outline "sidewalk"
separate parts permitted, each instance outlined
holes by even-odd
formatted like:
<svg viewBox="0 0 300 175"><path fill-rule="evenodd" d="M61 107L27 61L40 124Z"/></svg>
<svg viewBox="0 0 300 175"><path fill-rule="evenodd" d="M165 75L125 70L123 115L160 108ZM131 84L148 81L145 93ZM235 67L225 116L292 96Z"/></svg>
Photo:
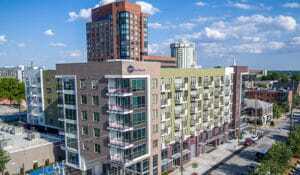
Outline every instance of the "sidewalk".
<svg viewBox="0 0 300 175"><path fill-rule="evenodd" d="M188 163L184 165L184 170L183 174L186 175L190 175L195 172L199 174L203 174L207 172L213 168L214 166L219 164L225 159L229 157L234 154L234 152L238 151L240 149L244 147L242 146L237 146L237 140L235 140L230 143L225 143L221 145L219 145L217 149L209 153L206 153L202 154L198 157L194 158ZM175 175L180 174L179 168L170 174ZM197 162L197 168L193 168L192 165Z"/></svg>

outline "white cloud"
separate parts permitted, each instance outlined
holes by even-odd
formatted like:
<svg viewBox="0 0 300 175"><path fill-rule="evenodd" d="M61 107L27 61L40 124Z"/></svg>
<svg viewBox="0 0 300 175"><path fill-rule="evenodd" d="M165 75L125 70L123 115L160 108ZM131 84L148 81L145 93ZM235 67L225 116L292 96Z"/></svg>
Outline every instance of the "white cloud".
<svg viewBox="0 0 300 175"><path fill-rule="evenodd" d="M261 38L259 37L243 36L245 37L242 37L243 40L247 42L257 42L261 41Z"/></svg>
<svg viewBox="0 0 300 175"><path fill-rule="evenodd" d="M235 3L231 5L233 6L233 7L245 10L249 10L254 8L254 7L248 4L244 3Z"/></svg>
<svg viewBox="0 0 300 175"><path fill-rule="evenodd" d="M60 42L56 43L50 43L49 46L54 47L66 47L66 44L62 43L58 43Z"/></svg>
<svg viewBox="0 0 300 175"><path fill-rule="evenodd" d="M26 44L24 43L18 43L17 46L21 48L27 47L26 46Z"/></svg>
<svg viewBox="0 0 300 175"><path fill-rule="evenodd" d="M56 34L52 31L54 30L49 29L45 31L44 34L48 36L54 36Z"/></svg>
<svg viewBox="0 0 300 175"><path fill-rule="evenodd" d="M291 31L296 29L297 23L295 19L291 16L285 16L281 15L274 17L265 16L261 15L254 15L250 16L242 16L238 17L237 21L243 23L251 23L255 25L263 24L266 25L274 25L281 28L286 30Z"/></svg>
<svg viewBox="0 0 300 175"><path fill-rule="evenodd" d="M202 7L206 5L204 2L200 1L196 2L196 5L200 7Z"/></svg>
<svg viewBox="0 0 300 175"><path fill-rule="evenodd" d="M286 44L282 42L272 41L270 42L269 42L267 46L268 46L269 49L276 50L284 48L286 45Z"/></svg>
<svg viewBox="0 0 300 175"><path fill-rule="evenodd" d="M276 18L278 25L282 27L287 30L291 31L295 29L297 25L297 23L295 19L293 17L289 16L283 16L281 15Z"/></svg>
<svg viewBox="0 0 300 175"><path fill-rule="evenodd" d="M0 35L0 45L6 43L7 41L7 39L5 35Z"/></svg>
<svg viewBox="0 0 300 175"><path fill-rule="evenodd" d="M68 21L71 22L78 20L82 20L89 21L91 20L91 8L83 9L85 8L81 9L80 10L78 13L73 11L71 12L69 12L69 17Z"/></svg>
<svg viewBox="0 0 300 175"><path fill-rule="evenodd" d="M205 33L208 38L212 39L221 40L225 39L226 35L226 34L221 32L216 29L211 29L213 28L206 27L205 29Z"/></svg>
<svg viewBox="0 0 300 175"><path fill-rule="evenodd" d="M159 12L160 10L152 5L152 4L142 1L137 1L136 4L140 5L143 13L146 13L150 15L154 15L154 14Z"/></svg>
<svg viewBox="0 0 300 175"><path fill-rule="evenodd" d="M100 4L103 5L109 4L117 1L118 0L102 0Z"/></svg>
<svg viewBox="0 0 300 175"><path fill-rule="evenodd" d="M300 45L300 37L294 37L293 39L292 37L292 42L290 42L294 45Z"/></svg>
<svg viewBox="0 0 300 175"><path fill-rule="evenodd" d="M81 52L78 50L73 50L75 51L71 51L67 52L67 57L77 58L81 56Z"/></svg>
<svg viewBox="0 0 300 175"><path fill-rule="evenodd" d="M160 23L156 22L152 23L150 23L148 24L149 28L158 29L164 28L162 27L164 26Z"/></svg>
<svg viewBox="0 0 300 175"><path fill-rule="evenodd" d="M190 22L185 22L187 23L183 23L179 25L181 28L188 30L192 30L196 25L195 24Z"/></svg>
<svg viewBox="0 0 300 175"><path fill-rule="evenodd" d="M288 8L300 8L300 3L294 2L290 2L292 3L287 3L283 4L283 7Z"/></svg>

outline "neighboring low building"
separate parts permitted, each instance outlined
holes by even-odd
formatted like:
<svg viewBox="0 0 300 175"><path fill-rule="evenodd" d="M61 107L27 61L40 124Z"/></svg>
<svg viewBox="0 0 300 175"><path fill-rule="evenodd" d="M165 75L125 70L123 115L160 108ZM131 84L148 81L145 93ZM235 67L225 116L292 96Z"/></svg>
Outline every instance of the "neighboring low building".
<svg viewBox="0 0 300 175"><path fill-rule="evenodd" d="M292 95L293 97L293 93L292 91L284 90L277 90L259 89L247 89L245 93L245 97L251 99L256 99L272 103L291 103Z"/></svg>
<svg viewBox="0 0 300 175"><path fill-rule="evenodd" d="M24 77L24 66L20 65L21 66L13 67L1 67L0 70L0 78L14 78L20 81L23 81Z"/></svg>
<svg viewBox="0 0 300 175"><path fill-rule="evenodd" d="M55 76L55 70L46 70L42 67L35 67L31 66L25 68L25 87L27 106L27 120L28 124L50 128L57 129L62 129L62 123L58 120L57 101L56 85Z"/></svg>
<svg viewBox="0 0 300 175"><path fill-rule="evenodd" d="M181 162L185 163L204 152L209 145L216 146L227 141L229 125L232 121L232 104L233 68L209 69L193 69L161 68L160 63L124 61L93 63L61 64L57 65L58 99L58 104L61 120L65 121L66 162L68 166L93 174L117 174L123 171L129 173L142 174L146 172L151 175L155 175L175 169ZM183 130L183 153L181 157L179 146L181 138L181 130Z"/></svg>
<svg viewBox="0 0 300 175"><path fill-rule="evenodd" d="M32 170L36 166L45 166L46 162L51 163L64 160L64 156L63 152L61 148L63 142L62 138L52 135L45 134L27 130L26 131L23 127L10 125L2 123L0 123L0 148L8 152L10 159L6 166L5 172L7 172L10 174L18 174Z"/></svg>
<svg viewBox="0 0 300 175"><path fill-rule="evenodd" d="M143 56L143 60L146 62L159 62L161 63L161 67L164 68L175 68L176 66L176 58L172 57L160 56Z"/></svg>
<svg viewBox="0 0 300 175"><path fill-rule="evenodd" d="M247 117L248 120L254 122L256 120L263 125L265 125L273 119L273 104L259 100L251 99L246 99L244 100L245 106L243 112Z"/></svg>

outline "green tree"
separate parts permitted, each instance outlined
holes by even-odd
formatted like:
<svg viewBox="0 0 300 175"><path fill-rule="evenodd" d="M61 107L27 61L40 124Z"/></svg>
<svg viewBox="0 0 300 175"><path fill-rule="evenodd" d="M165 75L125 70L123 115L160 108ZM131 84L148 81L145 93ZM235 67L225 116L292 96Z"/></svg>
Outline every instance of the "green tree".
<svg viewBox="0 0 300 175"><path fill-rule="evenodd" d="M300 105L300 96L296 95L293 97L293 107L299 107Z"/></svg>
<svg viewBox="0 0 300 175"><path fill-rule="evenodd" d="M0 171L2 174L3 175L6 168L6 164L10 161L10 158L7 152L1 149L0 150Z"/></svg>
<svg viewBox="0 0 300 175"><path fill-rule="evenodd" d="M280 118L284 112L284 110L280 105L276 104L274 104L273 107L273 117L276 118Z"/></svg>
<svg viewBox="0 0 300 175"><path fill-rule="evenodd" d="M0 80L0 98L6 98L10 100L10 102L14 100L15 101L19 104L20 104L23 99L25 99L25 87L24 83L20 82L16 79L12 78L3 78L1 79Z"/></svg>
<svg viewBox="0 0 300 175"><path fill-rule="evenodd" d="M291 80L298 81L300 81L300 73L296 73L298 74L293 74L291 78Z"/></svg>

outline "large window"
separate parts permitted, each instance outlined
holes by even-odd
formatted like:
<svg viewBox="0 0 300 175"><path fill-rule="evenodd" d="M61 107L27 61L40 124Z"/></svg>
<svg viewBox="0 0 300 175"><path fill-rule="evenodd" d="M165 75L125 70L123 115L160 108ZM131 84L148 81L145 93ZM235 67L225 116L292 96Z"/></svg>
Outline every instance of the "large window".
<svg viewBox="0 0 300 175"><path fill-rule="evenodd" d="M86 95L82 95L81 98L81 104L87 104L87 96Z"/></svg>
<svg viewBox="0 0 300 175"><path fill-rule="evenodd" d="M100 120L100 113L99 112L95 112L94 111L93 116L95 122L99 122Z"/></svg>
<svg viewBox="0 0 300 175"><path fill-rule="evenodd" d="M100 144L96 144L95 143L94 148L95 153L101 153L101 148Z"/></svg>
<svg viewBox="0 0 300 175"><path fill-rule="evenodd" d="M99 139L100 135L100 129L98 128L94 128L94 137L98 137Z"/></svg>
<svg viewBox="0 0 300 175"><path fill-rule="evenodd" d="M76 99L75 95L66 94L64 95L65 99L65 104L68 105L76 105Z"/></svg>
<svg viewBox="0 0 300 175"><path fill-rule="evenodd" d="M76 110L70 109L65 109L66 120L67 119L72 120L76 120Z"/></svg>
<svg viewBox="0 0 300 175"><path fill-rule="evenodd" d="M75 124L66 123L66 132L72 134L76 135L77 133L77 128Z"/></svg>
<svg viewBox="0 0 300 175"><path fill-rule="evenodd" d="M83 121L87 121L88 119L88 115L87 111L82 111L81 113L82 119Z"/></svg>
<svg viewBox="0 0 300 175"><path fill-rule="evenodd" d="M135 141L142 140L146 138L146 129L144 128L140 129L138 129L133 131L133 140Z"/></svg>
<svg viewBox="0 0 300 175"><path fill-rule="evenodd" d="M77 139L66 137L67 145L69 148L78 149Z"/></svg>
<svg viewBox="0 0 300 175"><path fill-rule="evenodd" d="M68 163L70 163L75 165L79 165L79 157L77 153L69 152L68 150L67 155L67 159Z"/></svg>
<svg viewBox="0 0 300 175"><path fill-rule="evenodd" d="M138 108L145 107L145 96L134 96L132 99L132 104L133 108Z"/></svg>
<svg viewBox="0 0 300 175"><path fill-rule="evenodd" d="M145 90L145 80L143 79L135 79L131 80L131 87L132 91L141 91Z"/></svg>
<svg viewBox="0 0 300 175"><path fill-rule="evenodd" d="M69 80L64 80L64 90L75 90L75 81L72 79L67 79Z"/></svg>
<svg viewBox="0 0 300 175"><path fill-rule="evenodd" d="M93 102L92 100L93 104L94 105L99 105L99 97L97 96L93 96Z"/></svg>
<svg viewBox="0 0 300 175"><path fill-rule="evenodd" d="M146 121L146 113L145 112L141 112L139 113L134 113L133 116L133 125L135 125L144 124Z"/></svg>

